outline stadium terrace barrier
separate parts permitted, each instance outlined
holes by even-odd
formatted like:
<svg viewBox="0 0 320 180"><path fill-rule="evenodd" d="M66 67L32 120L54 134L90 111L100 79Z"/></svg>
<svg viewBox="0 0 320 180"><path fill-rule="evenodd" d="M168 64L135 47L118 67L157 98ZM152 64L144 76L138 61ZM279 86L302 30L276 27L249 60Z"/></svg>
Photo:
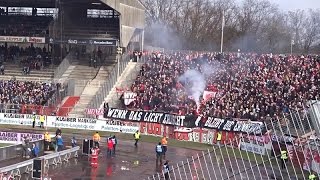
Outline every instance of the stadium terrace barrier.
<svg viewBox="0 0 320 180"><path fill-rule="evenodd" d="M23 151L22 145L21 143L19 144L13 145L2 147L0 148L0 152L1 156L0 157L0 161L4 161L19 157L20 156L21 158ZM40 152L43 152L44 148L44 144L43 140L36 140L38 141L34 141L30 142L30 144L31 146L33 142L34 143L39 147Z"/></svg>
<svg viewBox="0 0 320 180"><path fill-rule="evenodd" d="M319 146L312 146L300 143L298 138L294 138L290 135L278 134L273 134L269 132L262 134L249 133L257 131L231 131L227 131L223 128L228 122L209 128L198 127L188 128L178 126L174 123L162 124L157 121L153 122L141 121L132 121L110 118L104 119L76 118L72 118L53 116L47 116L45 124L46 127L65 128L78 129L96 131L120 132L127 133L133 133L139 129L142 134L163 137L163 136L182 141L189 141L214 145L218 143L217 140L218 133L221 134L221 139L218 144L224 145L263 156L266 155L273 154L273 157L277 157L280 153L280 149L286 149L289 154L290 160L295 167L306 167L320 174L320 161ZM0 124L23 125L31 125L32 123L31 116L20 114L2 114L0 116ZM287 141L292 141L290 146ZM222 122L220 118L218 122ZM255 128L259 133L259 129ZM127 113L123 113L124 116ZM306 150L309 153L305 153Z"/></svg>
<svg viewBox="0 0 320 180"><path fill-rule="evenodd" d="M44 159L44 163L46 168L47 168L51 165L57 165L62 163L63 161L67 161L72 158L77 158L78 156L78 152L80 148L79 146L73 148L62 151L39 157L36 159ZM22 174L28 173L32 172L33 166L33 159L29 159L31 160L24 161L19 163L4 167L0 168L0 174L6 174L6 176L13 178L17 177L21 177Z"/></svg>

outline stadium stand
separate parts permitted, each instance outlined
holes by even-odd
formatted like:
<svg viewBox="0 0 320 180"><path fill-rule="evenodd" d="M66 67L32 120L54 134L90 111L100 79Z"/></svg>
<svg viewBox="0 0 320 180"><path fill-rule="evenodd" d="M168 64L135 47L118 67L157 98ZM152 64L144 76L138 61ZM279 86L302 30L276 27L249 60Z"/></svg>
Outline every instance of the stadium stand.
<svg viewBox="0 0 320 180"><path fill-rule="evenodd" d="M53 19L53 17L47 16L32 16L14 15L16 16L8 15L0 15L0 35L9 36L19 36L40 37L44 37L48 35L49 31L48 32L48 27L50 23Z"/></svg>
<svg viewBox="0 0 320 180"><path fill-rule="evenodd" d="M132 91L138 94L135 102L129 105L128 108L176 113L183 114L194 114L198 113L215 117L224 117L250 119L255 121L264 119L269 117L273 118L289 111L289 108L297 107L302 109L305 102L312 99L319 98L320 90L320 81L319 77L320 63L320 58L313 56L291 56L246 54L242 54L240 58L235 54L227 54L223 59L219 54L213 53L203 54L193 53L176 53L159 55L154 53L142 67L138 76L131 88ZM178 81L180 76L190 69L195 69L206 75L207 91L216 92L214 97L202 102L198 111L195 101L191 97L190 89L198 84L193 84L188 80L185 82Z"/></svg>
<svg viewBox="0 0 320 180"><path fill-rule="evenodd" d="M4 80L0 80L0 111L8 113L26 113L30 114L34 112L39 114L44 113L42 106L47 104L50 98L52 98L55 93L60 90L61 85L49 82L43 83L38 82L24 81L10 80L8 81Z"/></svg>
<svg viewBox="0 0 320 180"><path fill-rule="evenodd" d="M45 0L41 1L33 0L14 0L10 1L0 0L0 80L20 83L23 79L31 86L49 82L53 84L60 82L64 88L54 91L49 97L45 96L46 102L41 103L8 101L3 102L1 111L24 113L30 113L34 112L51 114L52 112L62 115L77 114L84 115L87 108L98 108L108 88L113 86L117 79L116 75L121 73L129 61L118 63L119 68L117 68L116 51L116 46L125 47L128 52L136 48L142 49L142 43L145 13L144 8L139 1L119 2L114 3L86 0L76 1L63 0L57 1ZM26 93L24 98L31 97L30 93ZM131 21L132 16L135 16L135 21ZM97 92L101 97L97 99ZM64 101L62 105L56 104ZM109 84L108 79L112 79Z"/></svg>

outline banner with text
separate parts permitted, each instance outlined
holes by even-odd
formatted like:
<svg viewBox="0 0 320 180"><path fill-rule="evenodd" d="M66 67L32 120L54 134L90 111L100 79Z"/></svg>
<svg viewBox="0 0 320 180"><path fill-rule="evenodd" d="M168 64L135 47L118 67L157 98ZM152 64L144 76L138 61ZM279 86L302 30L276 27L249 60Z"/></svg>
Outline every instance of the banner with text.
<svg viewBox="0 0 320 180"><path fill-rule="evenodd" d="M44 139L44 135L42 134L25 133L13 132L6 132L0 131L0 143L7 143L18 144L23 142L24 138L25 137L31 138L29 139L32 141L42 140Z"/></svg>
<svg viewBox="0 0 320 180"><path fill-rule="evenodd" d="M180 126L189 127L188 125L190 121L193 123L193 127L199 126L197 120L202 119L195 116L189 116L175 115L166 113L154 112L140 111L126 110L113 108L109 108L104 114L104 118L110 118L124 120L142 122L147 122L158 123L168 125ZM206 117L205 120L204 127L211 129L216 129L222 131L229 131L260 135L266 132L266 128L262 122L257 122L245 120L223 119L211 117ZM192 117L192 119L186 118L188 117Z"/></svg>
<svg viewBox="0 0 320 180"><path fill-rule="evenodd" d="M158 123L167 125L184 126L184 124L185 116L175 115L169 114L167 113L153 112L139 111L125 110L113 108L109 108L106 113L105 111L104 117L107 118L124 120L140 122L145 122Z"/></svg>
<svg viewBox="0 0 320 180"><path fill-rule="evenodd" d="M45 127L65 128L78 129L103 131L122 132L129 133L133 133L139 130L139 125L135 124L131 122L122 122L114 123L117 121L105 120L100 120L88 118L75 118L55 116L47 116L46 120L44 123ZM0 124L19 125L27 125L32 126L32 115L20 114L16 114L0 113ZM39 118L40 116L36 115L36 125L38 126L40 125Z"/></svg>
<svg viewBox="0 0 320 180"><path fill-rule="evenodd" d="M0 36L0 42L17 43L30 43L41 44L45 43L45 38L43 37L28 37L12 36Z"/></svg>
<svg viewBox="0 0 320 180"><path fill-rule="evenodd" d="M250 134L260 135L265 133L266 132L266 128L262 122L258 122L246 120L223 119L220 118L208 117L205 122L204 127L209 128L216 129L222 131L227 131L240 132Z"/></svg>

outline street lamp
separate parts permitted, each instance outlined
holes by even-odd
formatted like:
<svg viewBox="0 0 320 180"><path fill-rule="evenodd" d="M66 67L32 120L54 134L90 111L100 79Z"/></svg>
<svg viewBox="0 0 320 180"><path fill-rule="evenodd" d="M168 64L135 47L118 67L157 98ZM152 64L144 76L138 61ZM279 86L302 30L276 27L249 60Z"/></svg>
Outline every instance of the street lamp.
<svg viewBox="0 0 320 180"><path fill-rule="evenodd" d="M220 51L222 55L223 52L223 48L224 34L225 19L225 10L223 10L222 13L222 23L221 27L222 25L221 36L221 44Z"/></svg>

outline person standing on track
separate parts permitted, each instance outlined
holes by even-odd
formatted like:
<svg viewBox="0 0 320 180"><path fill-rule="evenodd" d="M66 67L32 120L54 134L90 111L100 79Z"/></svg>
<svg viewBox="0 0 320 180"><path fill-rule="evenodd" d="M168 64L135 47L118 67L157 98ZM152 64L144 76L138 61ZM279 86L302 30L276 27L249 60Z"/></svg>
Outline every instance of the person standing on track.
<svg viewBox="0 0 320 180"><path fill-rule="evenodd" d="M94 148L92 148L91 151L92 152L91 157L91 166L95 168L97 168L98 164L98 148L96 147Z"/></svg>
<svg viewBox="0 0 320 180"><path fill-rule="evenodd" d="M281 167L282 169L286 168L286 162L288 158L288 155L286 150L281 150L280 153L281 153L280 157L281 161Z"/></svg>
<svg viewBox="0 0 320 180"><path fill-rule="evenodd" d="M156 164L158 164L158 160L161 166L162 163L162 158L164 150L162 144L161 146L161 142L159 142L157 146L156 144L155 152L156 150Z"/></svg>
<svg viewBox="0 0 320 180"><path fill-rule="evenodd" d="M51 138L49 133L47 132L45 132L44 137L44 145L45 145L44 149L47 151L49 151L50 150Z"/></svg>
<svg viewBox="0 0 320 180"><path fill-rule="evenodd" d="M166 155L167 149L167 142L168 144L167 139L168 138L164 137L161 139L161 143L163 148L163 154L164 160Z"/></svg>
<svg viewBox="0 0 320 180"><path fill-rule="evenodd" d="M107 157L112 157L112 155L114 144L111 138L109 137L107 141Z"/></svg>
<svg viewBox="0 0 320 180"><path fill-rule="evenodd" d="M116 151L117 139L115 135L114 136L113 135L111 139L113 143L113 155L115 155Z"/></svg>
<svg viewBox="0 0 320 180"><path fill-rule="evenodd" d="M41 114L40 117L40 128L44 128L45 116Z"/></svg>
<svg viewBox="0 0 320 180"><path fill-rule="evenodd" d="M134 134L135 142L135 144L134 144L136 148L138 146L138 142L140 138L140 133L138 129Z"/></svg>

